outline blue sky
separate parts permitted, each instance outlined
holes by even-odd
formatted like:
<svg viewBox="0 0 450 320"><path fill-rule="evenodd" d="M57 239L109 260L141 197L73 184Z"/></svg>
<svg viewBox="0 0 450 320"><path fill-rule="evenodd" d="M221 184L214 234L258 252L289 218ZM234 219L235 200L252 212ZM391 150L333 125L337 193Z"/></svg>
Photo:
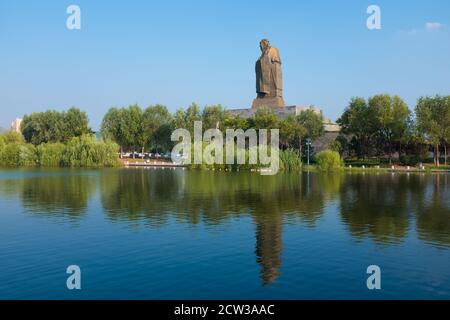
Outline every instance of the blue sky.
<svg viewBox="0 0 450 320"><path fill-rule="evenodd" d="M166 105L172 111L195 102L202 106L219 103L231 109L249 107L255 96L254 64L259 55L258 40L267 38L282 52L285 102L289 105L315 105L322 108L326 116L335 121L353 96L369 96L379 93L399 94L412 109L420 95L450 94L450 0L408 1L353 0L305 1L182 0L154 1L101 1L97 0L45 1L0 0L0 126L7 128L13 119L24 114L49 109L64 110L74 105L88 112L93 128L97 129L103 115L109 107L138 103L143 107L158 103ZM366 8L372 4L380 5L382 14L382 30L371 31L366 28ZM81 30L66 29L66 9L71 3L81 7ZM435 28L427 28L426 23L437 23Z"/></svg>

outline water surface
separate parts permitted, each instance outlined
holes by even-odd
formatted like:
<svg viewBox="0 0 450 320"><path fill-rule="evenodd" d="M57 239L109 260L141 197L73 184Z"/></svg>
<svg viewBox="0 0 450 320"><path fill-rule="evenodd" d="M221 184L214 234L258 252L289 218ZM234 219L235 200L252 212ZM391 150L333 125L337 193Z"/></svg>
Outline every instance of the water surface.
<svg viewBox="0 0 450 320"><path fill-rule="evenodd" d="M280 174L272 178L252 173L229 173L150 169L110 169L106 170L0 170L0 299L297 299L450 299L450 175L365 174ZM66 268L70 265L80 265L82 272L82 290L75 292L66 289ZM382 291L368 291L366 284L366 267L376 264L382 269Z"/></svg>

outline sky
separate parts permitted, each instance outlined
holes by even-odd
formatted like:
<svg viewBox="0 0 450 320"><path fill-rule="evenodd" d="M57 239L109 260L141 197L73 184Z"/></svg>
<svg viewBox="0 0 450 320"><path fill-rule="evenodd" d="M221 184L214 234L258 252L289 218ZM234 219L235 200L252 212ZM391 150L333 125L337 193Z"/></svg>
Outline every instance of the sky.
<svg viewBox="0 0 450 320"><path fill-rule="evenodd" d="M189 106L193 101L201 106L221 104L229 109L250 107L256 95L254 65L260 54L259 41L265 37L280 50L283 66L284 96L287 105L320 106L328 119L337 120L351 98L357 96L368 97L379 93L398 94L413 108L421 95L450 95L450 1L446 0L345 0L311 1L285 0L200 0L128 1L70 0L12 1L0 0L0 127L7 128L14 119L28 113L50 109L63 110L75 106L87 112L94 130L98 129L104 114L111 106L122 107L137 103L143 108L155 104L164 104L172 111ZM74 4L81 8L81 30L70 30L66 27L67 7ZM368 6L374 4L381 8L381 30L369 30L366 25Z"/></svg>

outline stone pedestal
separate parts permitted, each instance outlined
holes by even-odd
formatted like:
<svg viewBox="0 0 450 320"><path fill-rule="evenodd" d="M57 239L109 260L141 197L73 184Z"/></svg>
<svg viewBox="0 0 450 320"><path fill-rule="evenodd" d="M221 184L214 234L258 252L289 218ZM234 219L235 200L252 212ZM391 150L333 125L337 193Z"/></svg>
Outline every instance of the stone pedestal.
<svg viewBox="0 0 450 320"><path fill-rule="evenodd" d="M252 109L256 109L264 107L277 108L283 108L285 105L284 99L281 97L267 97L263 98L257 98L253 101L252 108Z"/></svg>

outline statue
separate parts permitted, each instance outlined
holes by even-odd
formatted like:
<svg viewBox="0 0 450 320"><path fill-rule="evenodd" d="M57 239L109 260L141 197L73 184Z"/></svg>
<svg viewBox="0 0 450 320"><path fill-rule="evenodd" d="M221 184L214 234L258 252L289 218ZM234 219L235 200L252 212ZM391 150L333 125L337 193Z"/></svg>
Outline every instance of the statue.
<svg viewBox="0 0 450 320"><path fill-rule="evenodd" d="M282 81L281 60L278 48L271 47L271 46L268 40L264 39L260 42L260 48L262 53L256 64L255 70L256 72L256 85L257 97L253 102L252 108L269 107L284 107L285 105L282 95Z"/></svg>

